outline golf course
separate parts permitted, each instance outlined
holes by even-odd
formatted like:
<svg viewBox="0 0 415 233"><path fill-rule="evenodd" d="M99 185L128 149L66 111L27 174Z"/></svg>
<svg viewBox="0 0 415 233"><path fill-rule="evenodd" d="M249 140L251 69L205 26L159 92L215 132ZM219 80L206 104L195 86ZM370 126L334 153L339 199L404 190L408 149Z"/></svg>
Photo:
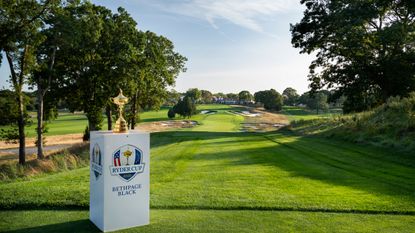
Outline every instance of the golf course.
<svg viewBox="0 0 415 233"><path fill-rule="evenodd" d="M316 136L303 136L284 128L266 132L243 132L240 127L248 118L234 113L237 107L226 105L200 105L197 110L212 110L215 114L198 114L189 119L197 122L196 126L151 133L150 205L151 225L125 230L119 232L415 232L415 161L410 153ZM89 165L74 169L67 169L25 177L5 180L0 183L0 232L100 232L89 220ZM81 130L86 126L83 120L72 119L63 124L58 134L77 133L71 130ZM167 109L140 114L143 124L167 119ZM294 116L300 120L302 112ZM309 114L303 116L308 119L313 118ZM50 125L52 131L54 121ZM73 127L75 121L78 128Z"/></svg>

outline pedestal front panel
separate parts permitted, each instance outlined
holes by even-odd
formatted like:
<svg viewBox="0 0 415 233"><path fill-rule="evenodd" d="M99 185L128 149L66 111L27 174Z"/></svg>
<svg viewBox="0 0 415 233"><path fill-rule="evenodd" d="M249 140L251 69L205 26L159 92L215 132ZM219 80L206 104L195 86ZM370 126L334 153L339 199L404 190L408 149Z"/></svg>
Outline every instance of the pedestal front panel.
<svg viewBox="0 0 415 233"><path fill-rule="evenodd" d="M149 145L150 141L148 133L133 131L126 133L116 134L109 131L97 131L91 133L91 141L90 150L91 158L90 181L90 219L97 227L103 231L111 231L149 224L149 186L150 150Z"/></svg>

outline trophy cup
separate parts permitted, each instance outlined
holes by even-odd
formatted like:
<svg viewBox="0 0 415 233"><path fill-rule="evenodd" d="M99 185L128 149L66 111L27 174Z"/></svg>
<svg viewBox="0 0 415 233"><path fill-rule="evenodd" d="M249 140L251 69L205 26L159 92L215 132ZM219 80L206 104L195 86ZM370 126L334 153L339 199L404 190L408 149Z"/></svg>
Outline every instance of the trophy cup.
<svg viewBox="0 0 415 233"><path fill-rule="evenodd" d="M133 152L128 149L127 151L123 152L123 156L127 158L127 163L126 164L127 166L130 165L129 162L129 157L133 154L131 153Z"/></svg>
<svg viewBox="0 0 415 233"><path fill-rule="evenodd" d="M119 95L111 99L117 106L118 104L119 112L119 117L117 121L113 130L114 133L126 133L128 130L127 123L125 119L123 117L123 109L124 105L128 102L128 98L127 97L123 95L121 88L120 91Z"/></svg>

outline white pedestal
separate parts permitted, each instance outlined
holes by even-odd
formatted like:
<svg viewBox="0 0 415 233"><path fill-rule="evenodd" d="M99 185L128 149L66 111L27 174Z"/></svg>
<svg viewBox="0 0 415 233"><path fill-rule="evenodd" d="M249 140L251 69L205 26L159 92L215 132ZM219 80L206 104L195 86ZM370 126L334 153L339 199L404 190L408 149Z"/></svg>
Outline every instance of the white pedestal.
<svg viewBox="0 0 415 233"><path fill-rule="evenodd" d="M90 133L90 154L91 158L90 167L90 220L101 230L105 232L149 224L149 176L150 162L149 133L134 131L117 134L110 131L95 131Z"/></svg>

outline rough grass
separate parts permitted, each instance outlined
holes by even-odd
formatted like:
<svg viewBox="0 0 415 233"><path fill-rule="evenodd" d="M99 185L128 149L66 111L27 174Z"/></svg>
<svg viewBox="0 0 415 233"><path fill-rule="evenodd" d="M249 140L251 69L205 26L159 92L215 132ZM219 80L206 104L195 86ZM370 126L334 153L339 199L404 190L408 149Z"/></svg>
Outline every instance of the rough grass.
<svg viewBox="0 0 415 233"><path fill-rule="evenodd" d="M283 106L283 110L279 113L286 115L289 120L289 121L308 120L324 118L327 118L337 116L342 114L342 110L340 109L330 109L327 111L322 111L318 115L316 111L310 110L304 107L287 106Z"/></svg>
<svg viewBox="0 0 415 233"><path fill-rule="evenodd" d="M47 156L44 160L33 160L27 161L25 165L20 165L14 160L0 164L0 181L9 181L18 178L22 178L40 175L46 173L50 173L71 170L87 166L89 165L89 144L76 144L71 147L62 151L57 152Z"/></svg>
<svg viewBox="0 0 415 233"><path fill-rule="evenodd" d="M403 151L410 152L415 151L415 92L408 98L390 98L385 104L374 109L366 112L322 119L306 120L296 121L292 122L291 129L297 133L309 135L320 135L332 138L333 137L343 140L360 143L371 144L378 146L398 149Z"/></svg>

